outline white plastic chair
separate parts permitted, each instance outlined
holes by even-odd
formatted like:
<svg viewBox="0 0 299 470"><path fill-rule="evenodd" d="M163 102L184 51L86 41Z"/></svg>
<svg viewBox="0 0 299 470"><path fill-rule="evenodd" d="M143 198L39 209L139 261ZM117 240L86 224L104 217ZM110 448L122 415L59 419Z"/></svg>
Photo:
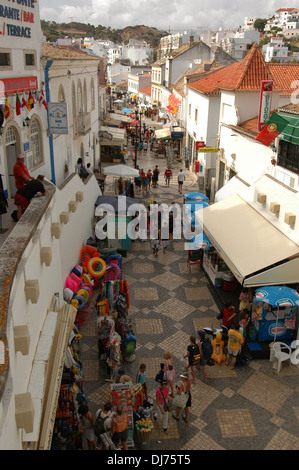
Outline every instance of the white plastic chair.
<svg viewBox="0 0 299 470"><path fill-rule="evenodd" d="M281 363L287 360L290 360L291 358L292 351L290 347L286 344L282 342L276 342L273 344L274 358L273 368L276 368L276 363L275 359L277 359L277 371L280 372L281 368ZM287 352L284 351L286 350Z"/></svg>

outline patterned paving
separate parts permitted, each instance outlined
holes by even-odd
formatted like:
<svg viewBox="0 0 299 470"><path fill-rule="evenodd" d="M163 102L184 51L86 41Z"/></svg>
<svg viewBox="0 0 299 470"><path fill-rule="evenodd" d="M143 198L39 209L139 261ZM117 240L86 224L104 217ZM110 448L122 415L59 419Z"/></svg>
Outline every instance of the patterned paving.
<svg viewBox="0 0 299 470"><path fill-rule="evenodd" d="M268 360L252 360L244 367L231 370L223 364L207 368L208 382L204 384L202 370L196 370L196 383L192 385L192 402L188 424L181 419L178 423L169 415L168 434L163 433L162 423L158 420L150 441L146 444L136 442L136 446L142 449L159 450L299 450L299 391L298 368L284 364L279 375ZM147 382L150 397L154 400L157 386L154 379L166 349L172 352L177 377L184 370L186 349L189 343L189 336L205 326L216 327L219 323L216 317L219 311L219 298L210 286L207 278L199 266L189 266L183 242L174 239L164 254L160 251L157 258L153 257L149 242L133 242L131 251L123 259L123 278L129 281L131 304L129 312L137 339L136 357L132 363L124 363L125 372L134 380L141 361L147 364ZM109 398L109 375L107 365L97 358L96 314L92 311L89 320L82 328L81 355L87 394L91 408L94 412ZM176 177L171 181L169 189L165 187L162 177L156 192L146 198L140 197L147 203L151 196L159 202L183 202L177 191ZM164 173L164 161L154 161L149 154L140 161L143 168L152 168L156 163ZM183 189L196 190L196 184L186 170L187 179ZM180 169L175 164L174 174Z"/></svg>

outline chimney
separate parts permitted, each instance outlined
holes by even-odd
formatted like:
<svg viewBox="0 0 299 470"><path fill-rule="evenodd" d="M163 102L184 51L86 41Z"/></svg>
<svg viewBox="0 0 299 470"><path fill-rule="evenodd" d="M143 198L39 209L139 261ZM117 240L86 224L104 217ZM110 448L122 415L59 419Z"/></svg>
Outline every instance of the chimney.
<svg viewBox="0 0 299 470"><path fill-rule="evenodd" d="M209 71L211 68L211 63L204 63L204 71Z"/></svg>
<svg viewBox="0 0 299 470"><path fill-rule="evenodd" d="M190 35L189 40L190 45L192 45L194 42L194 36L192 35Z"/></svg>

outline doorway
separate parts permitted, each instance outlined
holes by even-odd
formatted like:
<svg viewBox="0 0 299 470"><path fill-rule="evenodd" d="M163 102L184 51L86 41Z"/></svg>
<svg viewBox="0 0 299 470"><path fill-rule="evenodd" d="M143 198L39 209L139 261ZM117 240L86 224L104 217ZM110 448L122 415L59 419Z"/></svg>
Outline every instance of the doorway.
<svg viewBox="0 0 299 470"><path fill-rule="evenodd" d="M20 144L19 134L17 130L14 126L10 126L5 133L4 140L5 138L5 149L6 161L7 177L6 177L8 192L8 197L12 198L15 196L16 190L15 181L13 173L13 168L17 160L17 156L19 152Z"/></svg>

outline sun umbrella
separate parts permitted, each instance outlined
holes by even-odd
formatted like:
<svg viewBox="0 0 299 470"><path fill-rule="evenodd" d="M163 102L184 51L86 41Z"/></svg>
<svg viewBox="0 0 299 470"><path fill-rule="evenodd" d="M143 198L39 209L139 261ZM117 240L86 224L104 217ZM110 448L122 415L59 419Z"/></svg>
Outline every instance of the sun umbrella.
<svg viewBox="0 0 299 470"><path fill-rule="evenodd" d="M255 292L255 296L257 300L270 304L270 305L278 307L278 312L280 307L299 307L299 296L298 292L294 289L284 286L265 286L260 288ZM276 335L278 322L279 312L276 317L276 326L274 342L276 339Z"/></svg>
<svg viewBox="0 0 299 470"><path fill-rule="evenodd" d="M112 196L98 196L95 204L96 208L95 212L95 216L103 215L102 210L112 213L119 214L128 214L128 210L130 213L130 207L132 213L129 214L133 216L138 209L137 207L140 203L140 200L124 196L110 195ZM130 206L136 205L136 208Z"/></svg>
<svg viewBox="0 0 299 470"><path fill-rule="evenodd" d="M210 249L212 245L210 241L204 232L202 232L193 238L193 240L190 240L188 249L191 250L196 250L203 249L208 250Z"/></svg>
<svg viewBox="0 0 299 470"><path fill-rule="evenodd" d="M185 200L185 202L194 201L208 201L209 199L207 196L201 193L197 192L188 192L190 193L185 193L183 196Z"/></svg>
<svg viewBox="0 0 299 470"><path fill-rule="evenodd" d="M122 107L124 108L121 108L121 112L122 111L126 114L132 113L131 112L131 110L126 107Z"/></svg>
<svg viewBox="0 0 299 470"><path fill-rule="evenodd" d="M139 170L129 166L120 164L118 165L111 166L104 168L103 173L106 175L112 175L122 177L134 177L139 175Z"/></svg>

